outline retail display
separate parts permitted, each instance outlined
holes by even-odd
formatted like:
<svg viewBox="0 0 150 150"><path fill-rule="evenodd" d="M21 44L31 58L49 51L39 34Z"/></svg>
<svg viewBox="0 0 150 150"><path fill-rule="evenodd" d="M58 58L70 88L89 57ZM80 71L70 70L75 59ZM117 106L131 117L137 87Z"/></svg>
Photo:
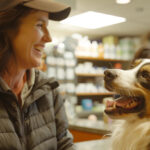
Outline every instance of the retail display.
<svg viewBox="0 0 150 150"><path fill-rule="evenodd" d="M74 53L70 51L66 50L65 44L63 43L59 43L55 44L52 44L48 46L47 47L47 51L46 49L47 55L46 61L47 67L47 73L49 77L55 77L60 83L60 88L61 92L69 94L74 94L75 92L75 83L74 81L75 77L74 68L76 64L76 61L74 57Z"/></svg>
<svg viewBox="0 0 150 150"><path fill-rule="evenodd" d="M77 59L77 64L75 70L76 77L77 79L76 94L78 98L78 104L82 106L83 112L84 114L83 100L85 99L89 99L89 98L94 102L92 103L99 102L95 105L93 105L92 110L90 110L90 113L96 115L98 119L102 119L103 114L103 109L99 109L99 115L97 112L93 111L95 107L99 104L103 104L103 99L107 97L113 97L114 93L110 92L109 92L105 89L103 79L103 75L104 71L108 68L127 68L130 61L132 59L135 52L138 49L140 41L139 38L123 38L119 39L118 37L114 36L107 36L103 38L99 41L101 42L94 41L90 41L87 36L85 37L79 38L79 41L75 51L75 55ZM88 114L83 116L88 118Z"/></svg>
<svg viewBox="0 0 150 150"><path fill-rule="evenodd" d="M111 59L106 59L96 58L96 59L88 57L77 57L77 63L75 71L76 72L77 84L76 91L76 95L78 98L78 104L81 105L84 98L85 99L89 99L89 98L94 102L92 103L99 102L95 104L97 105L93 105L93 107L91 111L91 114L92 114L96 115L98 119L103 119L103 109L97 109L100 111L92 111L93 110L97 107L98 104L102 104L103 103L103 99L107 97L113 97L114 93L112 92L107 91L104 86L104 82L103 80L104 74L103 76L104 71L108 68L125 68L128 66L129 62L130 61L125 60ZM83 116L88 118L89 115L88 113ZM84 108L83 106L83 110L84 112Z"/></svg>
<svg viewBox="0 0 150 150"><path fill-rule="evenodd" d="M47 46L47 56L46 60L47 66L47 73L50 77L54 76L60 83L60 89L64 96L67 102L66 105L69 117L77 116L74 114L74 110L80 116L88 118L89 114L96 114L97 119L102 119L102 115L103 109L99 109L97 112L97 106L103 105L103 99L106 97L113 97L114 93L107 91L104 86L103 75L104 71L108 68L124 68L128 67L129 62L133 56L134 52L135 52L139 45L139 38L123 38L119 39L118 37L112 36L108 36L101 39L100 42L94 41L90 41L87 36L82 38L81 34L78 38L68 37L62 42L58 42L54 44ZM86 103L88 107L88 102L90 102L90 106L89 109L86 109Z"/></svg>
<svg viewBox="0 0 150 150"><path fill-rule="evenodd" d="M67 44L70 39L66 38L65 40L52 43L46 45L46 47L45 51L47 55L46 61L47 67L47 75L50 77L54 77L58 80L60 85L59 88L60 91L65 100L66 113L67 113L68 118L72 119L73 118L76 116L74 108L75 108L75 104L77 103L77 98L75 94L76 88L76 78L74 69L76 65L76 59L74 55L73 48L69 45L71 47L68 47L68 44Z"/></svg>
<svg viewBox="0 0 150 150"><path fill-rule="evenodd" d="M75 55L77 55L79 57L89 57L101 59L110 59L129 60L133 58L135 51L139 48L140 44L140 38L136 37L127 37L121 38L114 36L106 36L102 38L99 42L95 41L90 41L86 35L85 37L81 37L77 39L79 40L77 47L76 48Z"/></svg>

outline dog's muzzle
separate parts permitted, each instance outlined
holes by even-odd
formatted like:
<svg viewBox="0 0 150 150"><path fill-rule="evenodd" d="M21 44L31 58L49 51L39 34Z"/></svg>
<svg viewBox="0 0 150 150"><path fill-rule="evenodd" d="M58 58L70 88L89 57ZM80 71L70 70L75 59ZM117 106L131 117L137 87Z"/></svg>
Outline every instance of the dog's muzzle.
<svg viewBox="0 0 150 150"><path fill-rule="evenodd" d="M115 101L109 101L109 99L106 103L106 106L105 113L112 116L120 116L124 114L135 113L139 113L145 106L145 100L143 96L141 95L135 95L131 89L130 90L125 87L122 86L122 83L124 82L119 82L121 81L117 79L119 78L120 80L120 76L123 74L120 74L120 70L116 69L107 69L104 73L105 88L110 91L112 91L119 94L120 96L116 99L113 100Z"/></svg>
<svg viewBox="0 0 150 150"><path fill-rule="evenodd" d="M105 71L104 72L104 78L105 84L105 88L110 91L113 91L113 85L112 85L114 80L119 76L117 75L115 70L113 69L109 69Z"/></svg>
<svg viewBox="0 0 150 150"><path fill-rule="evenodd" d="M111 69L107 69L109 70L104 71L104 76L105 74L104 79L106 82L114 80L116 77L117 79L117 75L115 71L116 70Z"/></svg>

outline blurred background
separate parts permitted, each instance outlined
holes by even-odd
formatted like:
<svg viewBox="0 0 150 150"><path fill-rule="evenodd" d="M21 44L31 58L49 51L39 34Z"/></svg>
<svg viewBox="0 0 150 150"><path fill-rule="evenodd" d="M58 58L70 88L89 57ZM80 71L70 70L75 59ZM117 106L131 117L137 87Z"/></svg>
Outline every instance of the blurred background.
<svg viewBox="0 0 150 150"><path fill-rule="evenodd" d="M103 112L107 100L113 99L114 93L107 91L104 86L103 75L104 71L108 68L121 68L126 69L129 67L130 63L133 58L136 51L143 45L149 46L150 42L149 34L150 28L150 8L149 10L150 0L75 0L56 0L67 4L72 7L72 11L68 19L67 19L62 22L58 22L50 21L48 27L52 37L53 41L47 44L43 56L43 62L40 69L47 73L48 77L54 77L60 82L60 91L65 100L66 113L68 117L70 130L74 136L74 142L80 142L100 139L110 132L113 120L109 119Z"/></svg>

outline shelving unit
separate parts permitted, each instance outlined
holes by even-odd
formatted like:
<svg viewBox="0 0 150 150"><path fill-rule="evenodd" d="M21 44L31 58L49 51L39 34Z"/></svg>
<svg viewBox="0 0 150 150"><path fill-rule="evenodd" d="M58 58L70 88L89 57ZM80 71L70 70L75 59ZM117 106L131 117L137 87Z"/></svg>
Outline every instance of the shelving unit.
<svg viewBox="0 0 150 150"><path fill-rule="evenodd" d="M127 62L130 60L116 59L110 59L106 58L108 59L105 58L93 57L80 56L77 56L75 57L79 60L83 60L96 61L101 61L110 62L108 61L113 62Z"/></svg>
<svg viewBox="0 0 150 150"><path fill-rule="evenodd" d="M47 72L49 76L55 76L60 84L59 89L62 95L66 100L66 109L69 115L71 114L72 110L79 106L86 111L82 104L82 99L91 99L93 103L92 110L88 113L87 118L90 114L93 114L93 109L98 105L102 105L103 99L106 97L113 97L114 93L107 91L104 87L104 82L103 80L104 76L104 72L107 68L120 67L126 69L131 61L125 60L128 53L124 53L124 51L118 53L118 50L114 51L116 53L112 54L112 49L109 51L103 48L98 46L96 50L94 47L87 47L81 39L82 43L80 46L79 41L75 41L71 38L66 38L63 42L56 45L51 46L47 52ZM97 117L100 118L100 112ZM111 59L115 57L117 59Z"/></svg>
<svg viewBox="0 0 150 150"><path fill-rule="evenodd" d="M107 69L107 68L111 68L115 67L116 62L117 63L121 64L122 68L128 68L128 66L130 62L129 60L113 59L109 59L93 57L80 56L76 56L77 61L77 65L80 64L87 62L89 62L93 64L93 67L98 66L96 67L101 67ZM104 88L104 83L103 79L104 75L103 73L90 73L90 69L86 74L85 72L81 70L81 74L80 72L75 72L77 84L81 84L80 83L84 84L88 83L93 82L93 84L97 87L99 83L98 82L103 85L99 85L103 88ZM102 89L102 91L98 90L97 92L90 92L84 91L86 92L80 91L82 92L77 92L76 95L78 98L78 104L81 104L82 99L90 98L94 101L92 102L97 101L101 103L104 97L113 97L113 96L115 93L107 91L106 89L104 90Z"/></svg>
<svg viewBox="0 0 150 150"><path fill-rule="evenodd" d="M116 93L110 92L106 92L108 93L104 92L106 93L76 93L77 96L112 96Z"/></svg>
<svg viewBox="0 0 150 150"><path fill-rule="evenodd" d="M97 74L85 73L76 73L76 76L81 77L104 77L104 74Z"/></svg>

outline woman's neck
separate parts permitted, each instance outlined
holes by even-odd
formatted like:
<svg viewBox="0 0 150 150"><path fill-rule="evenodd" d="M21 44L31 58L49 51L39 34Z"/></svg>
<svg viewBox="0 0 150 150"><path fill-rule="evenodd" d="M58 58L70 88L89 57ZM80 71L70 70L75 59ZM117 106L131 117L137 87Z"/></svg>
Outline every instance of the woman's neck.
<svg viewBox="0 0 150 150"><path fill-rule="evenodd" d="M3 79L8 85L13 92L17 95L20 93L23 87L24 83L26 79L26 69L20 66L20 63L17 63L17 61L15 61L14 57L13 57L9 59L7 66L8 66L7 69L8 70L6 70L3 72L2 72L1 76ZM9 67L10 66L12 67Z"/></svg>
<svg viewBox="0 0 150 150"><path fill-rule="evenodd" d="M17 96L20 92L20 91L23 87L25 74L27 72L24 70L16 71L12 71L8 70L10 71L4 73L2 76L3 79L8 85Z"/></svg>

